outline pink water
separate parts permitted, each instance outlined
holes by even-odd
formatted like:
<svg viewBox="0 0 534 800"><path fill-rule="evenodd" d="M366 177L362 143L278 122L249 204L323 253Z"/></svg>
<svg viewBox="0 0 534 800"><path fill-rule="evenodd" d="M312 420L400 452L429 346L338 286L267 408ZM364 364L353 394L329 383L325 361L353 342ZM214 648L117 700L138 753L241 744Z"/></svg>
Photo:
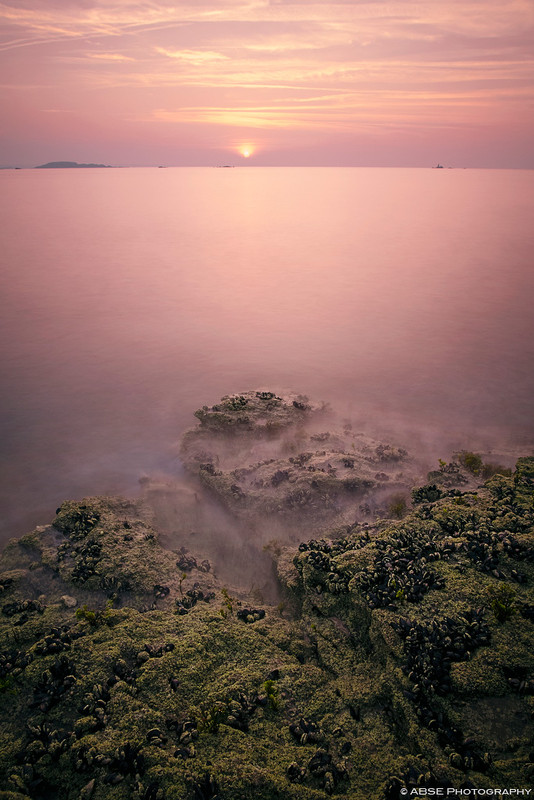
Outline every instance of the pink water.
<svg viewBox="0 0 534 800"><path fill-rule="evenodd" d="M438 458L457 445L528 449L533 441L534 335L534 171L284 168L196 169L30 170L0 172L2 287L2 476L3 540L51 517L60 501L106 491L134 494L141 474L180 472L172 447L199 405L215 403L222 394L258 387L289 387L332 402L346 418L370 429L395 431Z"/></svg>

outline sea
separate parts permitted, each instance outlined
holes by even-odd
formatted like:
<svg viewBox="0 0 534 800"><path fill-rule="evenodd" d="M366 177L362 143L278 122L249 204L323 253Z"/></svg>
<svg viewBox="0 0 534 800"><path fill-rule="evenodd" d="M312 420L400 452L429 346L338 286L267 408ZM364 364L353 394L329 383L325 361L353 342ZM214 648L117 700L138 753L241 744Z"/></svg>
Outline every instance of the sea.
<svg viewBox="0 0 534 800"><path fill-rule="evenodd" d="M422 454L431 468L458 449L476 449L504 462L534 452L534 171L521 170L239 167L0 170L1 345L1 543L51 519L62 500L106 493L136 497L143 477L175 478L183 472L177 446L182 432L195 423L194 409L217 402L221 396L251 389L293 390L330 403L342 420L371 435L384 436Z"/></svg>

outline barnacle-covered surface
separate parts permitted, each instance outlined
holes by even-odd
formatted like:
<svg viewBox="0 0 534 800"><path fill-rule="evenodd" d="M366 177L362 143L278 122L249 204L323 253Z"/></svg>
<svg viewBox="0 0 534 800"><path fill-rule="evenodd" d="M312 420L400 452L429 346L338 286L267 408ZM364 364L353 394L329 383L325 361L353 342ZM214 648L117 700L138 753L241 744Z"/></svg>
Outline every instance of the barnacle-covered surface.
<svg viewBox="0 0 534 800"><path fill-rule="evenodd" d="M523 458L511 475L496 474L479 487L448 478L462 471L446 464L413 492L413 505L402 518L351 523L287 548L272 548L285 598L276 608L240 589L220 583L209 560L194 551L164 549L145 505L113 497L63 503L52 522L7 545L0 562L0 800L216 800L286 800L395 800L416 788L529 788L534 771L534 458Z"/></svg>

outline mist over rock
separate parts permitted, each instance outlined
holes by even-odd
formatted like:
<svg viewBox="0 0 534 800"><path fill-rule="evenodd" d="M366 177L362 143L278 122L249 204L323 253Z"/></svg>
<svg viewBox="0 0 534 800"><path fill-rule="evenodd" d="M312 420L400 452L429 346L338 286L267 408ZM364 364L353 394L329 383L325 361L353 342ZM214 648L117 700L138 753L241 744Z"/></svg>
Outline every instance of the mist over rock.
<svg viewBox="0 0 534 800"><path fill-rule="evenodd" d="M418 475L417 466L406 450L393 444L380 442L353 430L350 425L341 426L331 409L325 403L314 403L306 396L289 393L276 394L269 391L251 391L240 395L225 396L216 406L200 408L195 414L200 424L183 435L180 452L184 465L231 511L241 517L260 515L295 521L300 520L313 527L350 521L376 513L381 503L384 508L391 498L403 491L408 492Z"/></svg>

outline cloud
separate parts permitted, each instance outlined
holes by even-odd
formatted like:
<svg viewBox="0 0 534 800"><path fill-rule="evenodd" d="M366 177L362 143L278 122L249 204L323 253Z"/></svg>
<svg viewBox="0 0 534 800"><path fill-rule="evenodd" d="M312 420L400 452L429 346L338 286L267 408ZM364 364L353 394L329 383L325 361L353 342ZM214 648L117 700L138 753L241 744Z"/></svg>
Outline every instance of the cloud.
<svg viewBox="0 0 534 800"><path fill-rule="evenodd" d="M93 52L87 54L89 58L105 61L114 62L130 62L136 60L131 57L118 53L105 53Z"/></svg>
<svg viewBox="0 0 534 800"><path fill-rule="evenodd" d="M227 56L215 51L191 50L170 50L160 47L155 47L157 52L169 58L184 61L193 64L200 65L223 60L228 60Z"/></svg>
<svg viewBox="0 0 534 800"><path fill-rule="evenodd" d="M489 36L520 35L534 27L534 8L530 0L509 0L504 4L495 0L452 0L440 3L397 0L394 4L380 0L363 2L356 0L328 3L305 0L261 0L246 2L242 0L199 0L177 3L173 0L154 0L142 3L114 0L17 0L17 2L0 2L0 19L9 31L17 32L12 41L13 46L20 40L38 42L51 35L69 37L112 36L189 24L226 25L241 22L248 22L265 26L282 21L299 29L305 23L315 23L315 38L302 42L305 49L321 45L321 37L332 40L335 33L366 43L395 38L436 39L451 33L476 38ZM267 48L276 48L276 43L266 44Z"/></svg>

